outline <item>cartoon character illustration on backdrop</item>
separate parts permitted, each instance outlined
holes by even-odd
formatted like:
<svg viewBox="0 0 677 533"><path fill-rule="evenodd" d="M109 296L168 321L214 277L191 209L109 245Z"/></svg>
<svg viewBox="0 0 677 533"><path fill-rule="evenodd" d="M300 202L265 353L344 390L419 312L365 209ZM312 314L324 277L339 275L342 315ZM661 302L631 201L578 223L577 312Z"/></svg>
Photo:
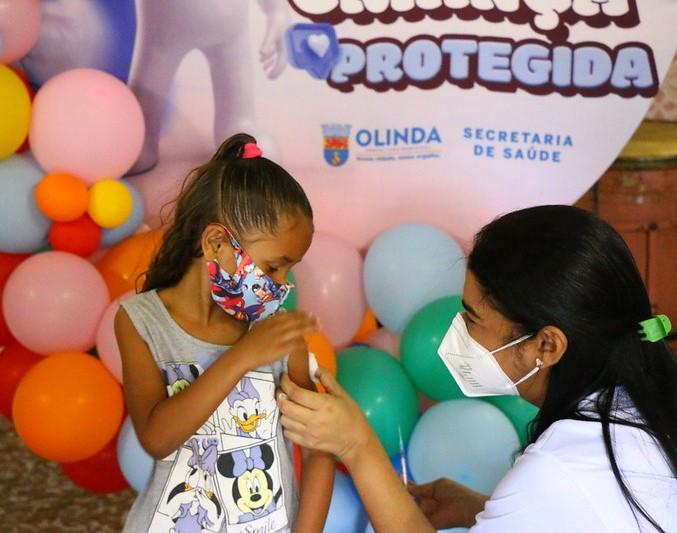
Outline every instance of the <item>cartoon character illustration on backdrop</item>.
<svg viewBox="0 0 677 533"><path fill-rule="evenodd" d="M117 77L123 82L127 82L133 53L136 30L136 20L134 0L43 0L41 4L42 10L42 19L38 41L31 50L20 62L33 86L38 87L44 84L49 78L63 71L75 68L93 68L105 71Z"/></svg>
<svg viewBox="0 0 677 533"><path fill-rule="evenodd" d="M172 518L176 526L171 529L171 533L191 533L201 531L214 525L209 515L218 519L223 511L222 505L219 501L215 491L215 485L218 439L212 438L200 440L192 438L188 443L192 454L187 463L189 469L183 482L179 483L172 489L167 498L167 504L177 503L177 509Z"/></svg>
<svg viewBox="0 0 677 533"><path fill-rule="evenodd" d="M231 419L222 419L223 426L236 431L237 436L242 436L260 438L259 427L263 421L267 418L267 413L261 409L259 392L254 386L252 381L249 377L244 377L227 397Z"/></svg>
<svg viewBox="0 0 677 533"><path fill-rule="evenodd" d="M602 1L594 0L524 0L524 4L535 14L534 26L537 30L546 32L559 27L562 22L562 16L571 11L581 17L594 17L600 15L605 15L609 17L626 17L632 15L630 0L606 0ZM517 1L511 10L517 9Z"/></svg>
<svg viewBox="0 0 677 533"><path fill-rule="evenodd" d="M253 83L251 65L242 59L249 54L250 44L248 21L248 3L219 0L202 0L198 2L187 2L183 0L137 0L137 39L129 84L142 106L146 125L146 137L142 152L130 173L140 173L152 168L158 161L161 122L174 76L183 58L194 49L201 50L209 65L214 101L214 139L216 143L238 131L251 131L254 118ZM258 0L258 4L267 17L266 33L259 50L259 58L268 78L275 79L283 70L287 61L284 37L289 21L287 2L278 0Z"/></svg>
<svg viewBox="0 0 677 533"><path fill-rule="evenodd" d="M238 450L231 453L220 455L217 462L217 468L220 474L225 477L233 479L232 492L233 501L241 513L238 519L238 523L248 523L268 515L277 510L278 502L282 495L281 487L275 491L273 479L268 472L274 461L274 455L270 445L265 443L245 450Z"/></svg>

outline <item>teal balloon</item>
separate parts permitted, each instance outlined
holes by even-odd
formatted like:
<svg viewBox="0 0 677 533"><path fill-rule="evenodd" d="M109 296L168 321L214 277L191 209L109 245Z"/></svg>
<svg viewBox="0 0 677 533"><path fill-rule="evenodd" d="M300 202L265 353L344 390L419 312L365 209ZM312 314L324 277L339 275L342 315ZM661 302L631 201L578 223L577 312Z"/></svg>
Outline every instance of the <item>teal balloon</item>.
<svg viewBox="0 0 677 533"><path fill-rule="evenodd" d="M339 353L337 360L337 373L338 381L358 404L389 456L400 452L398 427L400 428L404 445L408 442L418 416L419 405L416 390L399 362L385 352L367 347L352 347Z"/></svg>
<svg viewBox="0 0 677 533"><path fill-rule="evenodd" d="M538 413L539 409L519 396L493 396L491 397L483 397L481 399L495 406L511 421L517 432L522 446L524 446L529 442L528 433L528 424L535 418Z"/></svg>
<svg viewBox="0 0 677 533"><path fill-rule="evenodd" d="M294 286L291 290L288 296L282 306L282 308L288 311L293 311L297 309L298 303L298 295L297 290ZM296 285L296 280L294 274L290 271L287 275L287 282Z"/></svg>
<svg viewBox="0 0 677 533"><path fill-rule="evenodd" d="M417 389L432 399L439 401L464 398L463 394L438 354L438 348L454 317L457 313L463 310L461 296L451 296L436 300L428 304L416 313L405 329L401 340L400 353L402 365Z"/></svg>

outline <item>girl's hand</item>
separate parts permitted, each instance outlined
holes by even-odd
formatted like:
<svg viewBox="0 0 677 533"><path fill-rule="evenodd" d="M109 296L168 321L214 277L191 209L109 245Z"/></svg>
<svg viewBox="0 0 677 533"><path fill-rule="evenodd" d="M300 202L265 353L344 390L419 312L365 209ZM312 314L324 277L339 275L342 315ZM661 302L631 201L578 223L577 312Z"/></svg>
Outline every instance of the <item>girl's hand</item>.
<svg viewBox="0 0 677 533"><path fill-rule="evenodd" d="M236 343L233 349L237 349L238 353L242 353L243 361L249 371L262 366L268 365L292 353L302 350L308 350L304 335L318 330L317 319L302 312L286 312L276 314L257 323Z"/></svg>
<svg viewBox="0 0 677 533"><path fill-rule="evenodd" d="M471 527L475 522L475 517L483 508L488 497L472 490L465 486L448 479L439 479L433 482L419 485L409 484L407 489L416 499L421 510L436 529L444 529L456 527Z"/></svg>
<svg viewBox="0 0 677 533"><path fill-rule="evenodd" d="M327 452L337 457L349 467L352 460L359 456L360 450L370 442L373 433L358 405L336 381L330 372L320 367L316 375L327 390L326 394L313 392L299 387L291 381L287 375L282 376L281 384L282 392L278 397L278 403L282 414L281 423L285 429L284 433L287 438L305 448Z"/></svg>

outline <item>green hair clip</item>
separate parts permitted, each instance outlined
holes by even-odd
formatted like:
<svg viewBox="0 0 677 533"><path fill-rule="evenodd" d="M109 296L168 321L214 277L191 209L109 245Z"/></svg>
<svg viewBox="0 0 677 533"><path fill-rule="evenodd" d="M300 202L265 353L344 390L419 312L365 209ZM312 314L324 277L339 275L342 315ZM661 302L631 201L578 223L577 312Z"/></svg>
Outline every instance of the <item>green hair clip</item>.
<svg viewBox="0 0 677 533"><path fill-rule="evenodd" d="M639 322L640 330L639 328L640 339L643 341L656 342L666 337L670 333L672 326L669 319L666 315L660 314L662 315L657 315L649 319Z"/></svg>

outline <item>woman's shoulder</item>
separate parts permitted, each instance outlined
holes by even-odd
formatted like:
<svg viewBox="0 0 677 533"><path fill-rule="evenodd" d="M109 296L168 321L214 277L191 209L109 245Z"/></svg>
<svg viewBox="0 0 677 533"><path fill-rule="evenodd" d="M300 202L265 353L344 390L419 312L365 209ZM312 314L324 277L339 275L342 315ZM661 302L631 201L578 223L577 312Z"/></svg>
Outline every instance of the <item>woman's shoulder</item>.
<svg viewBox="0 0 677 533"><path fill-rule="evenodd" d="M523 455L519 457L513 467L500 482L476 519L476 525L471 529L471 533L502 533L508 531L519 531L525 533L533 533L547 531L551 533L568 533L572 531L599 532L608 531L603 519L597 511L585 492L581 491L575 479L571 476L566 467L557 457L532 445Z"/></svg>
<svg viewBox="0 0 677 533"><path fill-rule="evenodd" d="M609 470L609 462L603 435L603 428L595 409L597 395L591 395L580 403L579 410L583 416L579 419L566 419L555 422L531 445L526 449L523 456L525 460L535 453L545 454L554 458L564 465L578 468L584 472L592 463ZM640 472L653 476L671 476L670 469L659 445L651 435L641 428L626 423L641 423L642 419L640 414L625 391L620 389L615 396L614 407L612 415L619 423L612 422L609 427L609 433L619 467L626 472Z"/></svg>

